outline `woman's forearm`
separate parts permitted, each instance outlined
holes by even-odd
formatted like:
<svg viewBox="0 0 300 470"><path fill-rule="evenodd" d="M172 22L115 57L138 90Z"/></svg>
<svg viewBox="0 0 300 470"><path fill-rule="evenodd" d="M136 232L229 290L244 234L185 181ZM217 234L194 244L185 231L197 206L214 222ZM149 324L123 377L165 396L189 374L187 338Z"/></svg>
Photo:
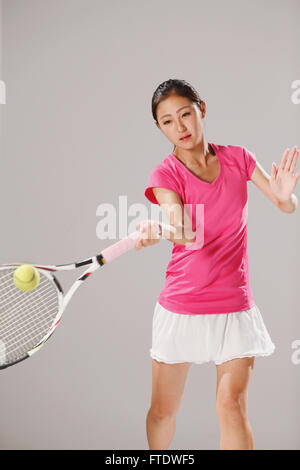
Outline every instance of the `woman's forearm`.
<svg viewBox="0 0 300 470"><path fill-rule="evenodd" d="M181 245L190 245L194 243L196 235L196 233L192 231L181 225L177 225L177 226L172 225L172 227L176 229L175 233L171 232L172 231L167 230L165 234L165 238L170 241Z"/></svg>
<svg viewBox="0 0 300 470"><path fill-rule="evenodd" d="M279 201L278 204L279 209L283 212L288 213L293 213L296 209L298 204L298 200L295 194L293 193L288 201L282 202Z"/></svg>

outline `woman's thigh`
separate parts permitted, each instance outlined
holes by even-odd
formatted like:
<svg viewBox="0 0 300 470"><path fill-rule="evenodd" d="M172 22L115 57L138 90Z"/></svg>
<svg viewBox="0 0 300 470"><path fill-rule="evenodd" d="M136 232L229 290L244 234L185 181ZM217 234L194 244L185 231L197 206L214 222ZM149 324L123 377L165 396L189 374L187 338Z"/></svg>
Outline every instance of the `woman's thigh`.
<svg viewBox="0 0 300 470"><path fill-rule="evenodd" d="M239 358L231 360L219 365L216 365L217 371L217 376L216 397L217 407L220 407L236 403L240 405L243 412L247 415L248 395L248 389L254 366L255 357L247 357L243 358Z"/></svg>
<svg viewBox="0 0 300 470"><path fill-rule="evenodd" d="M191 363L188 362L175 364L168 364L152 359L152 387L151 410L152 412L161 417L175 417L179 409L187 376Z"/></svg>

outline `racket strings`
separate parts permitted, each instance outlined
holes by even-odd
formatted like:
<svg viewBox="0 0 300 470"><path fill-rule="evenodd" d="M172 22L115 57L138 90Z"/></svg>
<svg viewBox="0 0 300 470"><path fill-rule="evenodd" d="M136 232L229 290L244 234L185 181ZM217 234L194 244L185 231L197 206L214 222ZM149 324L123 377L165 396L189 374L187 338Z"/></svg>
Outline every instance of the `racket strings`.
<svg viewBox="0 0 300 470"><path fill-rule="evenodd" d="M37 344L37 340L45 330L49 329L53 321L53 313L41 308L41 301L45 301L45 296L40 296L40 299L37 299L27 306L25 302L17 302L15 309L10 308L10 318L6 319L5 328L0 328L0 333L2 344L2 353L3 349L4 337L5 339L5 357L8 358L8 355L14 355L22 345L28 347L28 340L30 340L30 346ZM37 317L36 312L37 308L39 308L39 314ZM7 303L7 294L4 299ZM13 304L12 300L9 304ZM55 298L52 294L52 299ZM55 309L54 316L56 313Z"/></svg>
<svg viewBox="0 0 300 470"><path fill-rule="evenodd" d="M3 296L3 303L5 304L6 308L5 314L1 314L0 325L0 329L4 327L5 323L10 322L10 316L14 316L17 321L17 317L13 314L17 311L21 311L25 304L28 308L28 303L26 297L21 297L18 302L13 298L7 294ZM38 299L36 298L31 300L30 308L33 309L35 308L37 302L47 299L47 289L40 295ZM52 289L51 291L51 295L54 294ZM1 303L1 298L0 301Z"/></svg>
<svg viewBox="0 0 300 470"><path fill-rule="evenodd" d="M27 331L29 333L27 337L24 336L24 332L20 330L20 322L24 317L18 316L13 323L6 322L6 329L1 331L1 335L6 337L6 341L14 341L15 343L21 339L24 341L29 337L31 337L34 332L40 327L42 327L45 323L45 319L41 318L37 319L32 317L30 321L28 321L26 325ZM28 314L31 315L33 310L28 308ZM52 316L51 315L50 326L52 321Z"/></svg>
<svg viewBox="0 0 300 470"><path fill-rule="evenodd" d="M40 272L40 282L37 288L29 292L22 292L14 285L13 278L14 268L0 269L0 366L11 363L26 357L27 353L37 345L49 331L59 311L59 301L57 288L52 280Z"/></svg>
<svg viewBox="0 0 300 470"><path fill-rule="evenodd" d="M37 303L46 300L44 299L50 300L52 297L44 295L37 299L32 300L30 305L28 306L27 302L22 301L18 303L14 304L14 302L8 297L6 305L6 310L5 314L1 315L0 328L1 332L5 333L5 326L7 325L10 330L14 323L18 323L18 322L24 313L23 311L24 307L27 308L27 312L33 311L37 308ZM55 300L55 296L51 291L51 295ZM5 297L3 300L5 301Z"/></svg>

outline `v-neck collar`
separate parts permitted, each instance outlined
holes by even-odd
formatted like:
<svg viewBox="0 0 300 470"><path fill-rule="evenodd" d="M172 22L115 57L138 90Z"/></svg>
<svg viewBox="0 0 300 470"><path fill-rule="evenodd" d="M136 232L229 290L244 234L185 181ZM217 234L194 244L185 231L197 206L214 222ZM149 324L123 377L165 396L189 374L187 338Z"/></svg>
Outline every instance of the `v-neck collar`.
<svg viewBox="0 0 300 470"><path fill-rule="evenodd" d="M211 187L216 185L220 179L222 174L222 164L220 154L220 152L217 152L216 146L214 144L210 143L209 144L213 149L218 160L219 164L219 173L218 175L212 183L210 183L201 179L201 178L197 176L190 170L172 153L171 152L170 156L174 162L175 161L178 165L183 167L191 176L197 179L197 181Z"/></svg>

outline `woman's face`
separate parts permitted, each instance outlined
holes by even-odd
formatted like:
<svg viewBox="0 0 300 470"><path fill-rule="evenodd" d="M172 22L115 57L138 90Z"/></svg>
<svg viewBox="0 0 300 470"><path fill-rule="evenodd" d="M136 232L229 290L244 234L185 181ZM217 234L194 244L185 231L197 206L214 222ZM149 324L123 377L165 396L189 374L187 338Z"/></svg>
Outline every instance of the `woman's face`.
<svg viewBox="0 0 300 470"><path fill-rule="evenodd" d="M158 104L157 111L157 118L158 124L156 124L171 142L178 148L187 149L191 149L200 143L203 137L203 120L206 110L205 102L201 101L201 111L196 103L189 100L190 99L173 94ZM185 140L180 139L188 135L191 136Z"/></svg>

